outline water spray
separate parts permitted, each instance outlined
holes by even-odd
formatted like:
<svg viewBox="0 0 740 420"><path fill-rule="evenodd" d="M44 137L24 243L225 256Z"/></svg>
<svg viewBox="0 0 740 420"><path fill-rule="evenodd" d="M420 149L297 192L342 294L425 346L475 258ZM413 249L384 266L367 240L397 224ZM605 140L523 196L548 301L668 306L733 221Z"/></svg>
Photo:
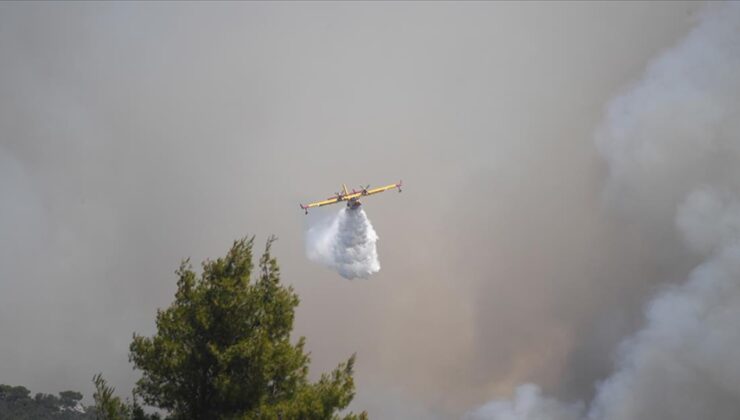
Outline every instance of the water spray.
<svg viewBox="0 0 740 420"><path fill-rule="evenodd" d="M355 208L343 207L330 218L322 220L310 227L306 234L306 251L309 259L337 271L341 276L347 279L366 278L380 270L376 244L378 236L363 209L359 206Z"/></svg>

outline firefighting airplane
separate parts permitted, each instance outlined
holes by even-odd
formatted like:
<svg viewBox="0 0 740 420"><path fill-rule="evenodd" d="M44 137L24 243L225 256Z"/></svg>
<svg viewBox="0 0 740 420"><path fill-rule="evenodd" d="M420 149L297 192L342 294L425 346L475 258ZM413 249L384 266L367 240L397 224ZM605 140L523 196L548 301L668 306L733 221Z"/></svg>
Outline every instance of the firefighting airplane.
<svg viewBox="0 0 740 420"><path fill-rule="evenodd" d="M361 204L359 200L361 197L368 196L384 192L392 189L397 188L399 193L401 192L402 180L397 183L384 186L372 189L368 189L369 185L363 187L361 186L359 191L353 189L350 193L345 184L342 184L342 191L335 193L335 195L324 200L310 203L306 205L300 204L300 206L308 215L308 209L337 203L346 200L348 209L357 209Z"/></svg>

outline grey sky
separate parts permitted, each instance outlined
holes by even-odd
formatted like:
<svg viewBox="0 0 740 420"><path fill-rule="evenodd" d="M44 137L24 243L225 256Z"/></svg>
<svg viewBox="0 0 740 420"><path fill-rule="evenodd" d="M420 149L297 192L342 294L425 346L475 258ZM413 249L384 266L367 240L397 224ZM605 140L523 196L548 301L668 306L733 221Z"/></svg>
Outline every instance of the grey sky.
<svg viewBox="0 0 740 420"><path fill-rule="evenodd" d="M274 232L280 239L275 248L285 279L301 296L296 333L307 336L315 374L329 369L354 352L358 353L356 409L367 409L375 418L451 418L494 397L508 396L517 384L531 380L559 398L588 398L593 382L610 370L610 349L641 322L639 309L659 282L687 268L679 250L651 251L656 237L626 224L602 208L604 169L592 139L608 98L639 76L650 58L689 31L699 5L686 3L382 3L0 3L0 381L50 393L72 387L90 396L92 375L100 370L121 392L128 392L138 376L126 359L132 332L152 333L155 310L170 303L175 287L174 271L182 257L200 260L221 255L236 237L255 233L260 241ZM402 178L407 186L401 195L387 193L367 201L365 208L379 235L380 272L369 280L351 282L305 259L303 236L307 221L297 204L335 192L339 184L390 183Z"/></svg>

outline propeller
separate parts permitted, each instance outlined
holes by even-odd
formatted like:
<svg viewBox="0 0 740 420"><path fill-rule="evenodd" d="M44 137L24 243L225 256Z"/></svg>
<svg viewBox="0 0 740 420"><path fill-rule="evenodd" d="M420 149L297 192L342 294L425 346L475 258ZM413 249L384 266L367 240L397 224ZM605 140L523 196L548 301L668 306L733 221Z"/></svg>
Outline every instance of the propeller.
<svg viewBox="0 0 740 420"><path fill-rule="evenodd" d="M367 193L367 191L370 186L370 184L367 184L369 185L362 187L364 186L360 185L361 192L363 193Z"/></svg>

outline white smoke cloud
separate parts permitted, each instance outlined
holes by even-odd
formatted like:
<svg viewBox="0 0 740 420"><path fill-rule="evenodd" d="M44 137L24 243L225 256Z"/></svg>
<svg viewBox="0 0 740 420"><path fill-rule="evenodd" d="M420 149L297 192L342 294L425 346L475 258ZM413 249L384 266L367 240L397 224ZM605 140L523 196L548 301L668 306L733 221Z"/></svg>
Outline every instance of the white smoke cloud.
<svg viewBox="0 0 740 420"><path fill-rule="evenodd" d="M736 419L740 414L740 360L736 355L740 342L740 174L740 4L725 4L707 9L698 24L685 40L652 63L640 81L610 104L606 121L599 132L597 144L610 169L605 194L607 201L629 216L627 220L670 240L681 237L689 251L706 259L688 275L685 282L666 288L647 305L644 328L619 345L614 372L596 386L596 395L586 411L580 403L568 404L542 395L535 385L520 386L513 400L493 401L470 413L471 419L608 420L672 419Z"/></svg>
<svg viewBox="0 0 740 420"><path fill-rule="evenodd" d="M715 251L729 245L740 236L740 202L735 194L729 191L705 188L693 191L688 196L685 202L678 208L676 216L676 224L686 243L692 250L698 254L705 256L711 255Z"/></svg>
<svg viewBox="0 0 740 420"><path fill-rule="evenodd" d="M465 420L485 420L489 419L506 420L567 420L580 418L584 406L580 403L564 404L552 398L545 397L538 386L531 384L525 384L517 388L513 401L502 400L490 402L465 416Z"/></svg>
<svg viewBox="0 0 740 420"><path fill-rule="evenodd" d="M343 277L349 279L366 278L380 270L376 244L378 237L366 214L362 208L351 210L344 207L331 218L322 220L310 227L306 234L306 250L308 258L335 270Z"/></svg>
<svg viewBox="0 0 740 420"><path fill-rule="evenodd" d="M736 350L740 344L740 330L737 326L740 318L740 247L735 244L724 248L695 270L687 283L663 293L648 306L646 328L622 344L618 370L599 386L597 397L591 408L589 419L615 420L622 419L736 419L740 411L740 370Z"/></svg>

